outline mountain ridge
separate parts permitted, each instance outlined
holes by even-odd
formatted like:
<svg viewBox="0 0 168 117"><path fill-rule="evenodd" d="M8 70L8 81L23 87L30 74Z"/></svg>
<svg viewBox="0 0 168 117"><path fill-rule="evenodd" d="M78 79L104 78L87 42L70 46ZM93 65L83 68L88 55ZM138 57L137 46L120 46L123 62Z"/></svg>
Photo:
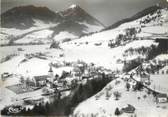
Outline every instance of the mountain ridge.
<svg viewBox="0 0 168 117"><path fill-rule="evenodd" d="M122 19L114 23L110 26L108 26L108 27L103 30L106 30L113 29L119 26L124 23L130 22L134 20L138 19L149 14L151 14L158 10L158 9L167 8L168 8L168 4L158 4L148 7L141 11L137 13L130 17Z"/></svg>
<svg viewBox="0 0 168 117"><path fill-rule="evenodd" d="M43 38L54 40L52 39L57 40L57 35L63 32L67 34L74 35L71 37L79 37L79 36L94 32L100 31L100 30L104 29L104 25L99 21L77 5L74 6L76 7L70 7L62 11L56 12L51 11L49 8L45 7L38 7L31 5L27 5L29 6L22 6L13 8L9 10L2 14L1 15L1 28L3 28L2 33L6 33L5 38L8 37L11 39L11 37L17 40L18 37L23 37L21 32L26 32L26 34L28 34L34 30L37 30L34 28L43 29L47 27L48 27L48 30L53 33L51 34L46 37ZM17 32L21 35L16 35L13 31ZM32 38L33 33L32 35L31 35L25 38ZM72 38L67 36L65 37L64 35L64 38ZM38 38L34 36L33 36L33 38Z"/></svg>

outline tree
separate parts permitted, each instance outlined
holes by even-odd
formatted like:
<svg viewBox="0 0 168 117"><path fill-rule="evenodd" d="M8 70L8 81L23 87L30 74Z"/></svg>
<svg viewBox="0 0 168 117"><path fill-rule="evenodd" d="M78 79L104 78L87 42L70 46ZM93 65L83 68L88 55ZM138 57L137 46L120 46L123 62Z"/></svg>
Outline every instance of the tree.
<svg viewBox="0 0 168 117"><path fill-rule="evenodd" d="M144 95L143 97L144 99L147 98L147 95Z"/></svg>
<svg viewBox="0 0 168 117"><path fill-rule="evenodd" d="M121 93L120 93L117 91L116 90L113 94L115 98L115 100L119 100L119 97L121 97Z"/></svg>
<svg viewBox="0 0 168 117"><path fill-rule="evenodd" d="M108 100L110 98L110 94L108 90L106 90L106 99Z"/></svg>
<svg viewBox="0 0 168 117"><path fill-rule="evenodd" d="M50 48L61 49L60 47L60 43L56 41L53 41L51 45L50 44Z"/></svg>
<svg viewBox="0 0 168 117"><path fill-rule="evenodd" d="M129 91L130 87L130 85L127 81L126 86L127 91Z"/></svg>
<svg viewBox="0 0 168 117"><path fill-rule="evenodd" d="M122 114L121 113L117 107L114 114L118 116L118 115Z"/></svg>
<svg viewBox="0 0 168 117"><path fill-rule="evenodd" d="M141 82L137 82L134 88L134 91L139 90L137 91L141 91L143 88L143 84Z"/></svg>
<svg viewBox="0 0 168 117"><path fill-rule="evenodd" d="M20 77L20 82L22 85L25 81L23 77Z"/></svg>
<svg viewBox="0 0 168 117"><path fill-rule="evenodd" d="M25 80L26 86L31 86L32 84L32 82L29 77Z"/></svg>
<svg viewBox="0 0 168 117"><path fill-rule="evenodd" d="M22 77L20 77L20 83L21 83L23 87L21 88L24 88L26 84L25 83L25 79Z"/></svg>

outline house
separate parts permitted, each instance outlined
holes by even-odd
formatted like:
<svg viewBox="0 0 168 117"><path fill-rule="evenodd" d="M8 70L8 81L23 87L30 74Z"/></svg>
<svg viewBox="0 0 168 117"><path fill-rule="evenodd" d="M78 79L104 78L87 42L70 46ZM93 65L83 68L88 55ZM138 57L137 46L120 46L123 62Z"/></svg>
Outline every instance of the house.
<svg viewBox="0 0 168 117"><path fill-rule="evenodd" d="M80 69L78 67L74 67L73 71L70 73L74 76L78 76L77 77L81 76L81 74L82 74Z"/></svg>
<svg viewBox="0 0 168 117"><path fill-rule="evenodd" d="M91 78L91 74L88 72L86 72L86 69L83 75L82 73L82 80L85 79L89 80L87 79Z"/></svg>
<svg viewBox="0 0 168 117"><path fill-rule="evenodd" d="M160 94L156 95L156 101L159 103L164 103L168 102L168 98L167 94Z"/></svg>
<svg viewBox="0 0 168 117"><path fill-rule="evenodd" d="M140 82L145 83L150 83L150 75L144 72L141 72L140 75Z"/></svg>
<svg viewBox="0 0 168 117"><path fill-rule="evenodd" d="M3 72L5 73L1 74L1 78L4 79L8 78L9 77L13 75L8 73L9 72Z"/></svg>
<svg viewBox="0 0 168 117"><path fill-rule="evenodd" d="M97 72L94 76L94 78L97 78L102 79L103 77L103 73L98 72L98 74Z"/></svg>
<svg viewBox="0 0 168 117"><path fill-rule="evenodd" d="M110 74L106 74L106 78L112 78L110 79L115 78L116 78L116 75L113 73L108 73Z"/></svg>
<svg viewBox="0 0 168 117"><path fill-rule="evenodd" d="M135 111L135 107L129 104L128 105L128 106L124 108L122 108L122 111L126 113L134 113Z"/></svg>
<svg viewBox="0 0 168 117"><path fill-rule="evenodd" d="M43 75L39 76L34 76L33 81L34 79L35 85L35 86L40 87L45 86L47 82L47 79L50 77L47 75Z"/></svg>

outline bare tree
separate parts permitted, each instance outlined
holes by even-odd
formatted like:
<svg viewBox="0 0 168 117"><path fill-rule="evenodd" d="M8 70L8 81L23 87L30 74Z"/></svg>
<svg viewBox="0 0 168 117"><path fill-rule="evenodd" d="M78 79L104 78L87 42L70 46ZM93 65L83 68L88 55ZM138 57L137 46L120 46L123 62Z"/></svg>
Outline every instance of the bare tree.
<svg viewBox="0 0 168 117"><path fill-rule="evenodd" d="M130 87L130 85L127 81L126 86L127 91L129 91Z"/></svg>
<svg viewBox="0 0 168 117"><path fill-rule="evenodd" d="M121 97L121 93L120 93L117 91L116 90L113 94L115 98L115 100L119 100L119 97Z"/></svg>
<svg viewBox="0 0 168 117"><path fill-rule="evenodd" d="M20 77L20 83L23 84L25 83L25 79L22 77Z"/></svg>

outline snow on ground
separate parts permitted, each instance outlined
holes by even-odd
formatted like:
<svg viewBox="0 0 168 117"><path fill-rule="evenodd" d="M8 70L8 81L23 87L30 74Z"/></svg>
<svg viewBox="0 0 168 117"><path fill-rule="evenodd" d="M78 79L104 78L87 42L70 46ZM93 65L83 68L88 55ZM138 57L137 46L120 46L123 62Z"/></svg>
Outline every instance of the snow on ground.
<svg viewBox="0 0 168 117"><path fill-rule="evenodd" d="M149 47L153 44L157 44L151 40L139 40L133 41L123 46L112 48L108 48L108 40L116 39L116 35L126 33L122 30L129 27L139 25L137 21L133 21L122 25L116 29L105 31L91 35L82 37L83 38L72 40L74 41L64 43L60 45L63 50L49 49L49 45L38 45L20 46L16 46L0 47L1 58L11 54L16 53L17 55L10 60L0 64L0 74L7 72L15 74L19 74L31 77L35 75L47 75L49 68L49 63L57 61L73 61L82 60L88 63L94 62L98 66L102 66L109 69L114 70L120 70L123 68L123 64L118 64L117 61L119 59L124 59L123 54L127 49L131 48ZM147 94L144 91L140 92L135 92L131 91L127 92L125 88L125 82L120 79L117 79L121 82L117 85L115 85L115 80L110 83L101 91L97 94L103 94L97 101L94 96L83 102L84 103L79 104L74 113L80 113L78 114L87 113L92 113L107 116L114 116L114 112L117 107L121 108L120 109L128 104L135 106L138 117L145 117L143 116L152 117L163 117L168 116L168 113L166 109L162 109L163 105L160 105L161 108L157 108L153 100L152 96L147 96L146 100L142 96ZM35 20L35 25L37 26L26 30L10 29L6 29L2 28L1 32L6 33L10 35L20 35L28 32L33 30L42 29L42 31L34 32L33 34L26 36L28 38L23 38L24 41L27 41L29 36L30 38L38 37L40 38L47 37L52 33L50 30L41 28L48 28L48 24L46 25L41 22L42 21ZM0 91L7 94L1 94L0 100L3 100L3 104L9 104L12 96L16 96L11 91L6 89L2 87ZM47 57L47 60L37 58L33 58L25 62L21 63L21 61L25 59L25 54L37 53L38 52L45 53ZM159 76L152 76L153 84L151 85L159 85L156 83L160 82L163 83L163 87L160 87L160 89L165 89L167 83L167 79ZM62 32L55 36L55 40L61 40L62 38L73 37L71 33L66 32ZM142 29L143 34L141 36L146 32L149 34L154 31L158 32L159 26L148 27L149 26ZM70 67L63 67L57 69L53 68L54 72L60 75L63 70L71 71L73 69ZM110 84L113 88L109 91L111 94L110 100L106 100L105 93L106 89ZM114 100L113 92L117 90L121 92L121 97L118 101ZM101 28L87 24L84 22L81 24L88 26L89 28L96 29ZM162 30L159 30L159 34L162 34L168 32L166 28L163 27ZM14 83L18 80L10 79L9 78L9 82ZM134 59L140 55L137 54L129 59ZM58 54L64 54L64 56L60 58ZM24 51L18 51L18 48L22 48ZM98 46L96 46L95 43L102 43ZM127 114L123 114L120 116L128 116ZM138 100L137 97L141 97L141 100ZM155 57L159 59L165 57ZM54 25L52 23L50 27ZM85 108L89 106L91 108ZM168 105L165 104L166 108ZM165 54L161 56L166 56ZM2 85L2 80L0 82ZM153 29L156 28L156 30ZM88 42L88 44L85 43ZM168 91L167 90L162 91Z"/></svg>
<svg viewBox="0 0 168 117"><path fill-rule="evenodd" d="M16 76L11 78L10 78L4 81L3 82L1 78L0 81L0 111L3 107L4 108L5 105L10 105L12 102L12 98L16 96L16 94L10 90L4 87L16 84L18 84L19 80L20 79Z"/></svg>
<svg viewBox="0 0 168 117"><path fill-rule="evenodd" d="M156 55L155 60L165 61L163 60L168 60L168 54L161 54L157 56Z"/></svg>
<svg viewBox="0 0 168 117"><path fill-rule="evenodd" d="M65 39L71 39L76 38L78 37L73 34L65 31L64 31L62 32L61 32L58 34L54 36L54 40L57 41L63 41Z"/></svg>
<svg viewBox="0 0 168 117"><path fill-rule="evenodd" d="M39 45L19 46L13 46L1 47L0 49L0 53L4 56L15 53L17 54L17 56L6 62L0 64L0 69L1 67L0 74L1 74L5 72L13 73L14 74L18 74L31 77L35 75L46 75L48 74L49 66L48 64L54 61L72 61L83 60L88 63L92 62L98 65L99 66L104 66L105 68L109 68L113 70L120 69L122 69L123 65L121 64L117 64L116 62L118 58L122 58L122 55L124 51L130 47L134 47L137 48L142 46L149 46L155 41L149 41L149 42L145 40L132 42L128 44L125 46L120 46L112 49L108 47L106 41L100 46L95 46L91 39L91 41L87 46L84 42L86 41L85 38L82 42L82 40L75 40L75 41L71 43L64 43L60 45L63 49L64 50L50 49L49 50L49 45ZM38 53L36 52L41 52L46 54L47 58L47 60L45 60L37 58L33 58L25 62L21 63L22 60L25 59L25 54L29 54ZM5 99L4 104L9 104L11 103L10 98L14 96L15 98L15 94L12 92L6 89L0 88L9 95L9 97ZM70 67L62 67L58 69L53 68L54 73L56 73L60 76L63 70L67 71L71 71L73 69ZM60 52L64 54L64 57L60 58L59 56ZM84 43L79 46L74 44L74 42L80 43ZM23 49L23 51L18 51L18 47ZM9 79L13 84L15 80L11 79ZM111 35L110 31L106 31L108 32L106 33ZM98 40L102 38L95 39L97 38L92 38L96 40ZM4 100L4 97L0 99ZM148 43L149 45L146 44Z"/></svg>
<svg viewBox="0 0 168 117"><path fill-rule="evenodd" d="M8 38L7 40L8 36L7 34L1 34L0 32L0 43L5 44L9 43L9 42Z"/></svg>
<svg viewBox="0 0 168 117"><path fill-rule="evenodd" d="M73 8L72 9L77 7L77 5L76 4L72 4L69 8Z"/></svg>
<svg viewBox="0 0 168 117"><path fill-rule="evenodd" d="M99 31L103 29L105 27L98 25L93 25L89 24L86 22L78 22L78 24L84 25L89 28L85 29L86 30L82 32L87 33Z"/></svg>
<svg viewBox="0 0 168 117"><path fill-rule="evenodd" d="M73 41L69 43L64 43L62 46L64 50L65 58L65 60L71 61L76 60L82 60L88 63L90 63L92 62L98 65L98 66L102 66L106 68L110 68L110 69L114 70L118 69L121 70L123 66L122 64L117 64L116 60L117 61L119 59L124 59L123 56L122 56L125 51L126 50L132 47L133 48L139 48L143 46L145 47L149 47L153 44L155 45L156 43L152 40L139 40L128 43L126 46L120 46L112 49L108 47L106 40L104 43L102 40L102 45L98 46L94 45L93 41L97 40L100 38L96 39L93 35L93 38L89 37L89 39L84 37L84 38ZM136 58L139 56L138 54L133 57ZM86 41L88 41L88 44L85 44ZM100 41L99 39L98 43ZM91 41L88 40L90 39ZM106 39L105 37L104 39ZM107 33L108 35L108 32ZM75 44L76 43L78 44Z"/></svg>
<svg viewBox="0 0 168 117"><path fill-rule="evenodd" d="M0 67L1 68L0 73L1 74L5 72L13 73L14 74L19 72L20 71L17 72L17 69L19 62L23 60L24 58L24 56L19 56L15 57L12 59L8 61L1 64Z"/></svg>
<svg viewBox="0 0 168 117"><path fill-rule="evenodd" d="M118 69L121 70L123 66L123 64L118 64L116 61L119 59L123 59L123 52L131 47L134 48L138 48L143 46L145 47L149 47L152 45L150 44L155 44L155 42L151 40L139 40L129 43L125 46L120 46L112 49L108 47L106 42L101 45L102 46L97 46L93 43L90 43L86 45L84 42L87 40L83 39L83 44L79 45L79 46L73 43L65 43L60 45L63 49L64 50L50 49L49 50L49 45L40 45L20 46L16 46L2 47L1 46L0 51L2 58L8 55L16 53L14 54L18 55L14 57L10 60L1 64L0 65L1 69L0 73L6 72L13 73L21 73L25 75L26 71L22 72L22 67L27 69L31 71L31 69L33 70L36 68L31 68L33 65L38 66L40 70L39 69L40 74L41 74L43 70L41 69L46 68L46 67L50 62L59 60L60 61L73 61L82 60L86 62L86 63L90 63L92 62L100 66L114 70ZM24 55L27 54L37 53L39 52L44 53L46 56L48 60L44 60L35 58L24 63L20 66L19 67L20 63L23 59L25 59ZM58 54L64 54L64 57L60 58ZM78 40L80 41L76 40L74 41L80 43L82 43L81 39ZM23 49L23 51L18 51L18 47ZM138 57L140 55L135 55L134 58ZM44 70L48 71L45 69L44 69Z"/></svg>
<svg viewBox="0 0 168 117"><path fill-rule="evenodd" d="M116 29L112 30L104 31L103 32L97 33L87 36L85 36L79 39L77 39L71 42L91 42L89 43L95 42L99 42L103 41L104 42L108 41L112 39L115 39L118 34L121 33L125 33L123 31L119 31Z"/></svg>
<svg viewBox="0 0 168 117"><path fill-rule="evenodd" d="M92 115L96 115L96 117L103 117L101 116L108 117L115 117L114 112L115 114L115 109L118 108L120 109L126 107L128 103L129 104L130 104L136 108L135 113L133 114L128 114L124 113L119 116L122 117L130 117L131 115L135 115L138 117L164 117L168 116L168 112L166 108L167 108L168 104L156 104L152 95L147 95L147 91L146 93L145 90L140 92L137 91L137 92L130 90L131 91L126 91L125 84L124 80L123 82L120 78L118 79L117 80L121 83L116 84L116 80L112 81L101 91L95 95L79 104L75 110L74 113L75 114L79 117L86 117L84 116L91 117ZM117 91L121 93L121 98L120 96L119 100L115 100L114 94L112 93L116 91ZM112 89L107 92L112 95L110 97L107 101L106 95L107 90L107 88L108 90L110 86ZM144 95L148 96L145 98L143 98ZM96 96L100 96L97 99L96 101ZM140 97L140 99L137 98ZM166 107L165 108L165 109L162 108Z"/></svg>
<svg viewBox="0 0 168 117"><path fill-rule="evenodd" d="M168 75L164 74L165 75L162 74L158 74L160 75L150 75L151 83L150 88L155 89L155 90L160 92L165 93L168 95L168 84L167 86L168 82Z"/></svg>
<svg viewBox="0 0 168 117"><path fill-rule="evenodd" d="M7 56L12 54L21 55L34 53L39 52L46 52L47 48L48 50L49 45L30 45L26 46L8 46L0 47L0 55L1 53L0 59L1 59ZM20 48L24 51L18 51L18 50Z"/></svg>
<svg viewBox="0 0 168 117"><path fill-rule="evenodd" d="M33 58L29 60L28 61L23 63L19 63L17 68L17 72L20 74L26 75L27 73L27 76L32 76L30 77L35 76L42 75L46 75L48 74L49 66L50 61L40 59L36 58Z"/></svg>
<svg viewBox="0 0 168 117"><path fill-rule="evenodd" d="M12 100L11 99L16 96L16 94L10 90L8 90L8 89L1 86L0 89L0 110L2 110L5 106L10 105L12 104Z"/></svg>
<svg viewBox="0 0 168 117"><path fill-rule="evenodd" d="M20 39L15 41L15 43L28 43L33 42L31 43L35 42L33 43L38 42L43 42L44 43L51 42L51 39L50 38L53 32L54 31L47 29L43 29L45 30L42 30L29 34L24 37Z"/></svg>
<svg viewBox="0 0 168 117"><path fill-rule="evenodd" d="M18 70L20 74L30 76L30 77L44 75L48 75L49 67L50 69L49 63L50 65L51 61L39 59L38 58L34 58L29 60L27 60L29 61L21 64L19 64L18 69ZM54 74L59 74L57 75L61 76L63 70L66 71L71 71L72 69L72 67L68 67L54 68L53 66L53 70ZM38 67L33 67L36 66Z"/></svg>
<svg viewBox="0 0 168 117"><path fill-rule="evenodd" d="M154 45L158 45L155 41L151 40L137 40L132 42L128 44L127 44L125 48L129 48L127 49L132 48L136 48L134 49L139 48L143 46L144 47L149 47L153 44Z"/></svg>
<svg viewBox="0 0 168 117"><path fill-rule="evenodd" d="M47 23L47 24L42 21L41 21L37 19L32 20L35 22L34 25L35 26L28 29L23 30L19 29L11 28L1 28L1 32L9 35L13 35L16 36L27 33L34 30L39 30L45 28L49 28L49 27L58 25L59 24Z"/></svg>
<svg viewBox="0 0 168 117"><path fill-rule="evenodd" d="M0 40L4 40L0 42L0 44L6 44L9 40L10 39L14 37L20 36L28 33L31 32L33 33L33 30L34 32L38 31L45 30L45 32L40 34L41 35L43 35L47 33L45 29L46 29L57 26L59 24L50 23L52 22L45 24L47 23L45 23L42 21L37 19L33 19L34 23L34 26L30 28L22 30L21 29L11 28L0 28L1 35L2 35L0 39ZM35 36L32 37L36 36L39 36L38 33L34 33L35 34L31 34ZM22 42L27 41L28 41L27 38ZM28 37L30 37L31 33ZM19 41L20 43L20 40Z"/></svg>
<svg viewBox="0 0 168 117"><path fill-rule="evenodd" d="M168 9L167 8L161 9L160 12L161 13L159 17L156 11L155 13L151 15L147 15L143 17L136 20L125 23L119 26L120 29L122 29L134 27L140 27L141 25L140 26L140 21L142 21L146 19L149 19L153 17L158 16L155 20L151 20L151 22L146 23L148 24L143 24L143 26L145 26L149 27L157 25L162 22L163 24L167 22L168 20Z"/></svg>
<svg viewBox="0 0 168 117"><path fill-rule="evenodd" d="M13 77L9 78L4 81L3 82L0 78L0 84L1 82L0 89L0 110L1 110L6 106L8 106L14 104L22 104L23 102L23 100L21 99L28 98L33 98L31 99L37 98L39 99L40 98L42 93L42 89L37 90L32 92L29 92L21 94L16 94L11 90L5 87L7 86L16 85L16 84L20 84L20 80L19 82L20 79L16 76Z"/></svg>
<svg viewBox="0 0 168 117"><path fill-rule="evenodd" d="M168 29L167 26L153 26L149 27L146 27L142 28L142 32L144 32L150 34L150 33L155 34L163 34L168 33Z"/></svg>
<svg viewBox="0 0 168 117"><path fill-rule="evenodd" d="M137 27L141 28L141 32L137 34L137 37L146 37L153 36L159 34L166 34L167 36L168 32L168 22L167 24L168 18L168 9L164 8L166 9L161 9L160 11L161 13L159 17L156 11L154 14L145 16L136 20L129 22L123 24L118 27L118 29L123 30L123 29L135 27L135 28ZM141 21L148 19L153 18L156 17L156 19L155 20L151 20L151 21L145 24L140 24L140 20Z"/></svg>
<svg viewBox="0 0 168 117"><path fill-rule="evenodd" d="M141 38L145 37L149 37L153 35L152 34L145 32L141 32L136 35L136 36Z"/></svg>
<svg viewBox="0 0 168 117"><path fill-rule="evenodd" d="M34 64L38 65L36 66L43 65L45 66L46 62L49 63L47 62L57 61L58 58L57 58L61 52L61 50L51 49L49 49L49 46L51 45L29 45L27 46L5 46L0 48L1 57L0 57L1 59L7 56L12 54L16 54L17 56L14 57L7 61L0 64L0 69L1 67L0 74L2 74L4 72L14 73L15 75L15 72L18 73L20 72L19 66L21 61L25 59L25 54L29 54L44 53L48 59L48 60L39 59L39 63L37 58L35 59L30 60L32 59L29 60L33 62L27 62L30 64L35 68L33 64ZM18 48L20 48L24 51L18 51ZM29 67L29 65L26 66Z"/></svg>

